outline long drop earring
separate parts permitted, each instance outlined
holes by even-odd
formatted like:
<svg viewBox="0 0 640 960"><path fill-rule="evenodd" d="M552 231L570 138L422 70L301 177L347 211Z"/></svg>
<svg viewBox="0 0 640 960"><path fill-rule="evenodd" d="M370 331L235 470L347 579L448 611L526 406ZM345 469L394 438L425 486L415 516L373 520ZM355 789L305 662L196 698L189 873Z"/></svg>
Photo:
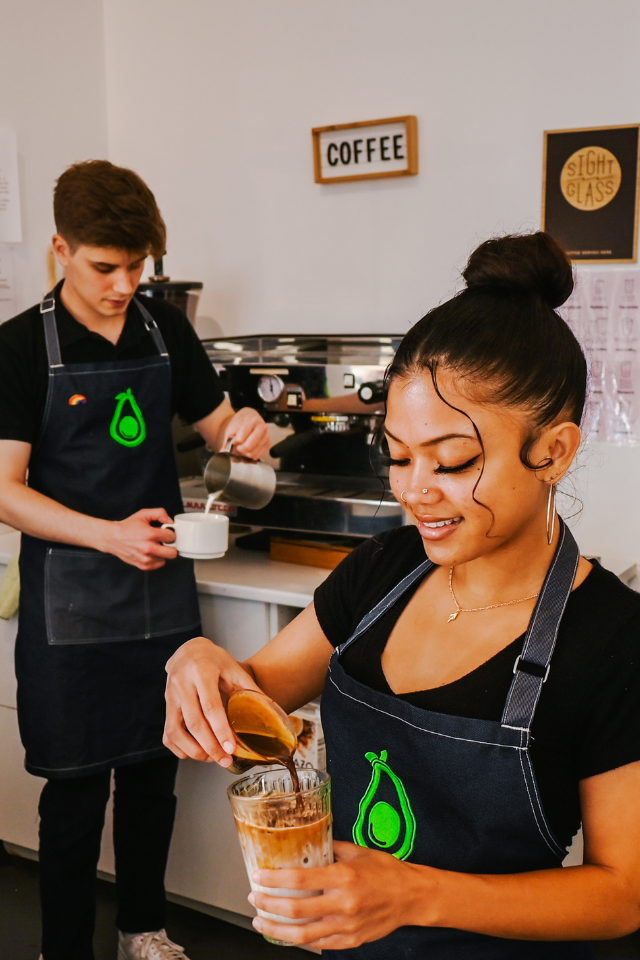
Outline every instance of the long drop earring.
<svg viewBox="0 0 640 960"><path fill-rule="evenodd" d="M553 538L555 526L556 510L556 487L554 483L551 483L548 500L547 509L547 540L549 545L551 545Z"/></svg>

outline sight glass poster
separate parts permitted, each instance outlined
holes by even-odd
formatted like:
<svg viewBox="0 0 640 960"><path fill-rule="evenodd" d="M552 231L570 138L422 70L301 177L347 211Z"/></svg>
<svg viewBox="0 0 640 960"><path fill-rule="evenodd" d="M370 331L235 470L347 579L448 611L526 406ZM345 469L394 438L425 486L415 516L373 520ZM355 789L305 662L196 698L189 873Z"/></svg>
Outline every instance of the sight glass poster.
<svg viewBox="0 0 640 960"><path fill-rule="evenodd" d="M628 263L637 261L639 124L624 126L553 131L546 131L544 149L542 227L557 240L573 261L589 263Z"/></svg>

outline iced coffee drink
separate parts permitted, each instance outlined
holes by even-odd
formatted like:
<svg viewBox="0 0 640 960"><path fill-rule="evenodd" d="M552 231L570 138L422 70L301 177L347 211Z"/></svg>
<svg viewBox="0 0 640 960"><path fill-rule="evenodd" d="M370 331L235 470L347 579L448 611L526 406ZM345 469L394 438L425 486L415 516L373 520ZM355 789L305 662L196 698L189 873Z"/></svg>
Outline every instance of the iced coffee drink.
<svg viewBox="0 0 640 960"><path fill-rule="evenodd" d="M283 770L269 770L235 781L228 790L245 863L252 889L276 896L300 898L320 895L322 891L292 890L285 888L269 888L256 885L251 878L255 870L323 866L333 863L332 830L329 774L313 770L299 770L300 793L294 793L290 774ZM259 915L283 923L298 924L310 921L288 918L257 910ZM287 945L288 941L271 941Z"/></svg>

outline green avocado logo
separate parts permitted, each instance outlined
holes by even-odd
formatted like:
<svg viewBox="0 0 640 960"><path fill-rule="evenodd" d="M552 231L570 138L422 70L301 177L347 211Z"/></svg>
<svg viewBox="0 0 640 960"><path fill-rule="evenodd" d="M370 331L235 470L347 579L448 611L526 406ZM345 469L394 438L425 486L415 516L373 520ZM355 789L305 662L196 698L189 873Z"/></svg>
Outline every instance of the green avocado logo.
<svg viewBox="0 0 640 960"><path fill-rule="evenodd" d="M366 758L372 765L372 776L365 794L360 802L358 817L354 825L352 833L354 842L358 845L387 851L400 860L406 859L413 850L416 828L416 821L403 783L387 763L387 750L382 750L379 757L373 752L366 753ZM383 789L386 796L395 802L391 803L381 798L375 798Z"/></svg>
<svg viewBox="0 0 640 960"><path fill-rule="evenodd" d="M127 447L134 447L139 445L146 439L146 425L141 411L130 388L116 396L117 404L110 426L111 437L117 442Z"/></svg>

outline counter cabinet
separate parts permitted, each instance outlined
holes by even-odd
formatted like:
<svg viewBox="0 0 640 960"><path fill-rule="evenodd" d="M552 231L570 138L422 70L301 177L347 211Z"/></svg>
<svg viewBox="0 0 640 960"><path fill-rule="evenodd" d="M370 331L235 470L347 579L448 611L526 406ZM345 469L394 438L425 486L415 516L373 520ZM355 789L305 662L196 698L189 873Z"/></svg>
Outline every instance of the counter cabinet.
<svg viewBox="0 0 640 960"><path fill-rule="evenodd" d="M226 793L234 777L217 765L185 760L180 763L176 790L178 803L174 834L165 883L171 899L247 926L254 913L246 898L250 890ZM233 544L224 559L196 563L196 571L204 635L212 638L239 660L247 659L296 616L311 601L314 588L323 581L330 571L271 561L268 556L237 549ZM44 781L24 771L24 753L19 736L16 711L16 686L13 661L17 619L0 620L0 837L11 850L35 858L38 845L38 800ZM115 870L111 833L111 802L108 809L99 868L102 875L112 879ZM11 555L19 550L19 533L0 533L0 578Z"/></svg>

